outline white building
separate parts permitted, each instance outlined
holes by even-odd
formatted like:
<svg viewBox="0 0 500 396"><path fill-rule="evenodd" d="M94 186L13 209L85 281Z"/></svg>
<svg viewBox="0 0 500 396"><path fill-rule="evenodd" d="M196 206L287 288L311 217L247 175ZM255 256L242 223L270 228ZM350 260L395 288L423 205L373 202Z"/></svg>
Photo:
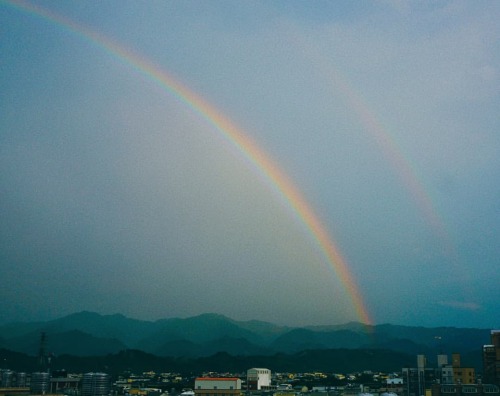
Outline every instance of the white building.
<svg viewBox="0 0 500 396"><path fill-rule="evenodd" d="M247 390L255 390L268 389L271 385L271 372L269 369L261 368L252 368L247 371Z"/></svg>

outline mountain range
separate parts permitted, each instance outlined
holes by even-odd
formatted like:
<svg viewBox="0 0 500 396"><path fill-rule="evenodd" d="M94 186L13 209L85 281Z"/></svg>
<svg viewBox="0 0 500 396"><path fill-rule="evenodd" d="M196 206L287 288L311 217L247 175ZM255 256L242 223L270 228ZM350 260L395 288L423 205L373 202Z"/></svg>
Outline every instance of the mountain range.
<svg viewBox="0 0 500 396"><path fill-rule="evenodd" d="M346 350L352 354L368 350L378 353L384 351L404 355L409 364L414 364L416 354L426 354L430 365L435 364L436 354L461 353L463 366L481 368L481 346L489 343L490 329L480 329L445 327L430 328L403 326L387 324L370 326L354 322L341 325L328 326L288 327L260 321L237 321L219 314L204 314L184 319L176 318L147 321L128 318L120 314L105 315L84 311L46 322L12 323L0 326L0 348L33 356L39 354L41 333L46 335L45 351L56 356L69 355L81 358L121 353L130 349L159 357L193 359L207 358L219 354L235 357L247 357L258 356L270 358L280 354L299 354L305 351L319 351Z"/></svg>

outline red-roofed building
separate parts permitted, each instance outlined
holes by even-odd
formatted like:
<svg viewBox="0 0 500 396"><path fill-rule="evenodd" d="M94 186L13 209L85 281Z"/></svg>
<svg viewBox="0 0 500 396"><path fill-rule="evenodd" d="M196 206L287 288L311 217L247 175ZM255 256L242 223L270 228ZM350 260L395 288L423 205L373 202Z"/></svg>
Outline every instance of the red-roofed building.
<svg viewBox="0 0 500 396"><path fill-rule="evenodd" d="M194 391L196 396L241 396L241 380L238 378L220 378L200 377L195 379L195 387Z"/></svg>

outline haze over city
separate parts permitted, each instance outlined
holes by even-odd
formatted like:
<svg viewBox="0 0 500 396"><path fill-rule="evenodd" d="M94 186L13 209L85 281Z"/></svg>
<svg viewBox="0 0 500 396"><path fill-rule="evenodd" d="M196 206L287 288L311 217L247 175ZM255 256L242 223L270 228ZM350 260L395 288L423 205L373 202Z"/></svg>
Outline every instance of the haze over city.
<svg viewBox="0 0 500 396"><path fill-rule="evenodd" d="M256 319L290 325L338 324L353 321L421 326L498 327L500 270L500 1L318 1L313 3L297 1L112 1L102 2L54 1L21 2L0 0L0 323L52 319L83 310L149 320L214 312L239 320Z"/></svg>

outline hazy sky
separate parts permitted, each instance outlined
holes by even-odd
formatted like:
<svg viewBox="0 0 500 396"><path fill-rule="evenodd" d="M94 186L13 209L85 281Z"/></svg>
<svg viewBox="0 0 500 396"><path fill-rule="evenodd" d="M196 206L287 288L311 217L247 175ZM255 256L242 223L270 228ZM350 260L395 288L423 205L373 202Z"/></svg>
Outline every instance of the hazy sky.
<svg viewBox="0 0 500 396"><path fill-rule="evenodd" d="M267 153L300 190L342 254L372 322L429 326L498 327L500 322L500 1L113 1L38 1L25 7L0 0L0 323L22 320L45 320L84 310L150 320L215 312L240 320L257 319L288 325L335 324L360 319L348 285L322 252L315 237L261 171L225 139L223 133L169 89L99 43L92 31L147 60L208 102Z"/></svg>

